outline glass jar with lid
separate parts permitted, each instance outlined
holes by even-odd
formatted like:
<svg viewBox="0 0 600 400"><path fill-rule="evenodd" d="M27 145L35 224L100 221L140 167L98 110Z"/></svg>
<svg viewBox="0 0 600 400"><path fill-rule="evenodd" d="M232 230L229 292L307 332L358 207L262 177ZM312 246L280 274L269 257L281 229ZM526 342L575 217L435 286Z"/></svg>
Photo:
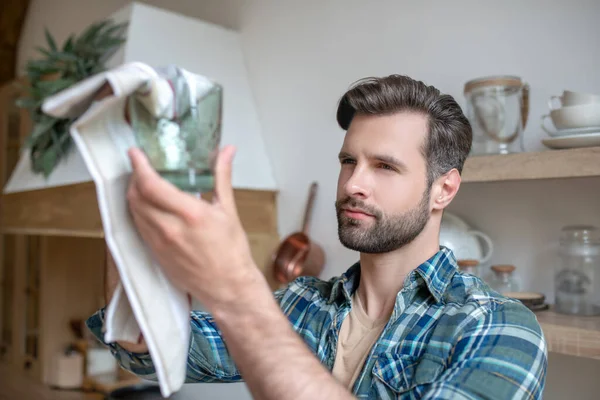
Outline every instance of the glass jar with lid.
<svg viewBox="0 0 600 400"><path fill-rule="evenodd" d="M490 286L500 294L508 294L520 291L520 284L517 277L513 274L516 268L514 265L502 264L504 265L495 265L491 266L492 274L490 281Z"/></svg>
<svg viewBox="0 0 600 400"><path fill-rule="evenodd" d="M597 227L589 225L572 225L562 228L560 236L559 261L556 266L555 281L555 308L557 312L579 315L600 315L600 286L598 276L600 269L600 231Z"/></svg>
<svg viewBox="0 0 600 400"><path fill-rule="evenodd" d="M473 259L461 259L456 261L460 270L464 272L475 276L480 277L480 265L479 260Z"/></svg>
<svg viewBox="0 0 600 400"><path fill-rule="evenodd" d="M471 154L475 155L495 153L504 154L524 151L523 132L527 123L529 111L529 85L519 77L502 75L476 78L465 83L464 92L467 101L466 106L466 115L472 125L473 133L473 140Z"/></svg>

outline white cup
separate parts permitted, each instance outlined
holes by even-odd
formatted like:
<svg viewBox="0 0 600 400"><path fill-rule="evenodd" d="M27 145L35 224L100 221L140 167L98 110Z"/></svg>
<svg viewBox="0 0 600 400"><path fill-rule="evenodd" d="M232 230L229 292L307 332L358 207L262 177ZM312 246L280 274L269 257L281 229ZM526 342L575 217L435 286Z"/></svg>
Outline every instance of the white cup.
<svg viewBox="0 0 600 400"><path fill-rule="evenodd" d="M600 103L600 95L583 93L576 92L565 90L561 96L551 96L548 102L549 107L552 111L566 106L580 105L585 104L596 103Z"/></svg>
<svg viewBox="0 0 600 400"><path fill-rule="evenodd" d="M596 127L600 127L600 102L594 103L570 106L563 107L559 109L553 110L548 114L542 116L542 127L547 133L548 131L544 125L545 119L550 118L555 128L559 130L564 129L572 129Z"/></svg>

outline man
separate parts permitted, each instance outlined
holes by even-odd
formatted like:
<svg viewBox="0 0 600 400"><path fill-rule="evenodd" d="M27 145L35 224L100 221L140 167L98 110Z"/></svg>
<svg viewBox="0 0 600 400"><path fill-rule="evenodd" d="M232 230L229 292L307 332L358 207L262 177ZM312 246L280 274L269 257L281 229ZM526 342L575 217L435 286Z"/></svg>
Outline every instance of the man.
<svg viewBox="0 0 600 400"><path fill-rule="evenodd" d="M187 382L240 381L242 377L255 397L263 399L318 399L383 398L471 399L480 398L541 398L546 374L547 352L543 336L534 314L517 301L500 296L475 277L459 272L451 250L439 246L439 232L442 214L460 189L462 167L471 147L471 126L453 98L408 77L395 75L358 81L340 100L336 120L347 133L339 155L340 167L336 206L340 242L347 247L360 253L360 260L341 276L325 281L303 276L273 296L251 256L248 242L237 215L231 184L232 147L225 148L219 155L216 168L216 199L210 203L181 192L157 176L138 149L129 152L134 170L128 195L132 215L142 237L146 240L174 283L204 303L209 313L192 312ZM143 342L111 344L114 353L124 367L143 377L154 378L151 359ZM102 309L88 320L88 325L101 340Z"/></svg>

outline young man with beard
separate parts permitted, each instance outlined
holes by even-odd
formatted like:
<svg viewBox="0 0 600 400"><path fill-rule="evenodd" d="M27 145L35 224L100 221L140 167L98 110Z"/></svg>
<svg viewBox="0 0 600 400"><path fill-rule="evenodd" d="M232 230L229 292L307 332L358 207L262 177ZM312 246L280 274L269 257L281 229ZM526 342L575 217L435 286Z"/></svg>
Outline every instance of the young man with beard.
<svg viewBox="0 0 600 400"><path fill-rule="evenodd" d="M155 253L171 280L204 304L209 313L193 312L187 382L241 381L242 377L255 397L265 399L421 398L434 399L537 399L542 397L547 363L546 344L534 314L517 301L500 296L475 277L459 272L451 250L439 246L439 231L443 211L455 197L461 182L460 172L471 147L471 128L455 99L406 76L362 79L341 98L336 116L340 127L347 131L339 156L340 168L336 206L340 242L347 247L360 253L360 260L339 277L326 281L303 276L273 296L251 256L248 242L237 215L231 184L232 147L226 147L219 155L216 170L216 198L210 203L177 190L153 171L140 151L130 151L134 171L128 194L131 212L140 233ZM120 343L110 345L121 365L143 377L154 379L152 363L145 344ZM89 319L88 325L100 340L104 310ZM110 262L112 281L118 275Z"/></svg>

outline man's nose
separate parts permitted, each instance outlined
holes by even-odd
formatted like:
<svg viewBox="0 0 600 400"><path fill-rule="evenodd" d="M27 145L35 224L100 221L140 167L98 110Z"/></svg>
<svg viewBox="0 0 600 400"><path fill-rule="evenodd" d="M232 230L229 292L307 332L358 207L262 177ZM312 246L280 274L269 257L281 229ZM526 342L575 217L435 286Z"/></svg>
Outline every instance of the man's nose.
<svg viewBox="0 0 600 400"><path fill-rule="evenodd" d="M366 169L357 166L353 171L352 174L346 183L344 187L347 196L352 197L364 198L368 198L371 194L372 190L372 178Z"/></svg>

